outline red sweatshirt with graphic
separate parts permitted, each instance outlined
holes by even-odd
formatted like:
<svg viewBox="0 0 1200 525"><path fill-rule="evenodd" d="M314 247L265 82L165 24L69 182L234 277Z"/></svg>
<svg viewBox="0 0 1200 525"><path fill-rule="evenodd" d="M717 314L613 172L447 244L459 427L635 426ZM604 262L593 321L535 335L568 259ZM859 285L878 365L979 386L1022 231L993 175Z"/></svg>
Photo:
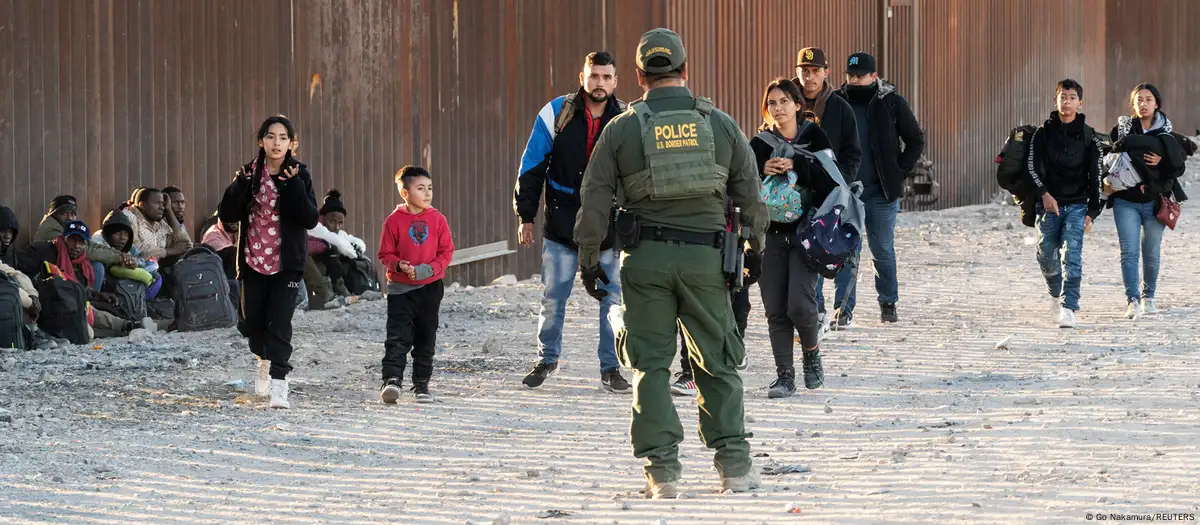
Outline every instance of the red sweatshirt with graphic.
<svg viewBox="0 0 1200 525"><path fill-rule="evenodd" d="M416 285L428 284L443 278L453 256L454 247L447 219L437 209L430 207L417 214L411 213L403 203L386 219L383 225L378 254L379 261L386 267L388 282ZM411 279L397 268L399 261L406 261L417 269L417 279Z"/></svg>

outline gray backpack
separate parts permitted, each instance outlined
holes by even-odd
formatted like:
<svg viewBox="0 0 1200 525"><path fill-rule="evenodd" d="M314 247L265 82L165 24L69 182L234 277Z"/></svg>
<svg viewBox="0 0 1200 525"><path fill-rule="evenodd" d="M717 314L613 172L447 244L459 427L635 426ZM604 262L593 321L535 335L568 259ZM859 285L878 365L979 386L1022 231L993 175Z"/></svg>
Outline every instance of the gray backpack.
<svg viewBox="0 0 1200 525"><path fill-rule="evenodd" d="M171 274L173 298L177 307L176 327L179 332L198 331L233 327L238 320L234 304L230 298L230 289L224 271L222 260L218 255L206 246L200 246L189 251L175 265Z"/></svg>
<svg viewBox="0 0 1200 525"><path fill-rule="evenodd" d="M131 321L140 321L148 315L146 295L147 287L143 283L127 279L108 278L103 285L104 291L114 293L119 299L117 315Z"/></svg>

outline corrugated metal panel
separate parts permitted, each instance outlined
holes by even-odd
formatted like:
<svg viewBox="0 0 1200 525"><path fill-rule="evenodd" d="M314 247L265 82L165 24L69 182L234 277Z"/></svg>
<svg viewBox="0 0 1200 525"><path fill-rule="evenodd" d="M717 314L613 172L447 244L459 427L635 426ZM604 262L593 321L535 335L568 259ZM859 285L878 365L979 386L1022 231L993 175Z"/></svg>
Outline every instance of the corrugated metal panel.
<svg viewBox="0 0 1200 525"><path fill-rule="evenodd" d="M877 0L857 0L838 2L815 0L763 0L759 1L669 0L667 26L680 34L688 50L689 85L697 95L710 97L718 107L727 112L739 122L745 132L750 133L762 123L761 103L765 86L778 76L794 77L797 53L802 47L813 46L824 48L831 62L830 82L838 86L846 57L856 51L876 52Z"/></svg>
<svg viewBox="0 0 1200 525"><path fill-rule="evenodd" d="M1109 118L1104 129L1108 130L1115 122L1116 115L1130 115L1129 96L1133 86L1142 83L1153 83L1159 88L1165 103L1163 109L1180 133L1200 134L1200 106L1194 102L1200 98L1200 71L1194 65L1194 57L1200 56L1200 42L1195 29L1200 20L1200 1L1174 1L1147 2L1124 0L1109 0L1107 14L1107 106Z"/></svg>
<svg viewBox="0 0 1200 525"><path fill-rule="evenodd" d="M1139 81L1155 82L1163 89L1167 110L1180 130L1200 126L1200 108L1182 103L1200 95L1200 74L1183 58L1200 54L1200 39L1189 36L1200 19L1200 5L1186 0L1164 0L1147 4L1130 0L1044 2L1033 0L855 0L846 2L766 0L603 0L596 2L534 2L519 0L439 0L331 2L320 0L214 0L195 3L101 0L95 2L0 0L0 141L0 202L18 212L28 238L52 196L69 192L81 199L83 218L94 225L136 185L180 185L189 196L191 225L212 210L234 169L256 152L252 133L265 116L284 112L300 127L300 157L311 166L319 196L336 186L350 211L348 229L375 246L382 220L398 201L391 175L405 163L426 164L439 182L435 203L449 216L461 248L513 239L516 222L511 209L511 193L520 156L537 111L550 98L575 89L583 55L603 48L615 53L621 78L617 94L626 100L640 97L632 62L638 37L651 27L668 26L680 32L689 48L691 86L737 118L748 133L758 126L762 87L775 76L793 74L796 50L809 44L825 47L832 61L831 81L840 85L845 56L861 49L879 55L881 5L891 5L883 70L913 103L926 129L941 188L939 207L985 202L994 192L992 160L1007 129L1022 122L1040 122L1053 106L1053 82L1070 75L1086 85L1089 122L1104 130L1126 109L1128 90ZM538 248L454 268L450 278L476 284L508 272L524 276L540 271Z"/></svg>

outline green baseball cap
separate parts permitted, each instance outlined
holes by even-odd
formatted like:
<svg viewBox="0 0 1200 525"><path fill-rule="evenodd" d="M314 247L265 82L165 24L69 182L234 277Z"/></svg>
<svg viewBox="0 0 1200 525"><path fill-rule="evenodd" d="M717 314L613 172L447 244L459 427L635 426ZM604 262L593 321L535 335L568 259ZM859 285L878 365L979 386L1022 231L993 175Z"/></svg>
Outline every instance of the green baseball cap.
<svg viewBox="0 0 1200 525"><path fill-rule="evenodd" d="M657 28L644 33L639 42L636 60L637 67L647 73L657 74L670 72L682 66L686 60L686 51L679 35L670 29L662 28ZM651 60L658 57L667 58L667 64L662 64L648 65Z"/></svg>

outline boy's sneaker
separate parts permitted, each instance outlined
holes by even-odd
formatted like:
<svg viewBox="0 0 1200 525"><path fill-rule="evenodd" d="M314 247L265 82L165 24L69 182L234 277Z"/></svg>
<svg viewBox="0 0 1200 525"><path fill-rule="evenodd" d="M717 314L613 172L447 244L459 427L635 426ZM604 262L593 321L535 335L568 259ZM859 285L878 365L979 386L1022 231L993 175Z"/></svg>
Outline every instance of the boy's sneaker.
<svg viewBox="0 0 1200 525"><path fill-rule="evenodd" d="M428 382L422 381L418 382L414 382L412 389L416 402L422 404L433 403L434 399L429 390L428 386Z"/></svg>
<svg viewBox="0 0 1200 525"><path fill-rule="evenodd" d="M1059 328L1076 328L1077 322L1075 312L1067 308L1063 307L1059 315L1058 324Z"/></svg>
<svg viewBox="0 0 1200 525"><path fill-rule="evenodd" d="M697 394L697 387L692 375L680 372L676 374L676 381L670 386L672 395L692 397Z"/></svg>
<svg viewBox="0 0 1200 525"><path fill-rule="evenodd" d="M803 370L805 387L810 390L820 388L823 384L824 377L822 362L819 349L807 350L803 350Z"/></svg>
<svg viewBox="0 0 1200 525"><path fill-rule="evenodd" d="M397 377L392 377L385 380L381 389L380 395L382 402L389 404L395 404L401 395L402 379Z"/></svg>
<svg viewBox="0 0 1200 525"><path fill-rule="evenodd" d="M625 394L632 393L632 385L620 375L620 368L613 368L602 372L601 377L603 389L608 392L613 393Z"/></svg>
<svg viewBox="0 0 1200 525"><path fill-rule="evenodd" d="M268 397L271 384L271 379L269 373L271 362L267 360L259 358L256 365L255 394L260 397Z"/></svg>
<svg viewBox="0 0 1200 525"><path fill-rule="evenodd" d="M1146 298L1142 300L1142 313L1145 315L1156 315L1158 312L1154 298Z"/></svg>
<svg viewBox="0 0 1200 525"><path fill-rule="evenodd" d="M270 384L269 393L270 399L268 404L269 408L284 409L289 409L290 405L288 399L289 385L287 380L271 379Z"/></svg>
<svg viewBox="0 0 1200 525"><path fill-rule="evenodd" d="M831 323L831 329L836 331L847 330L853 326L853 316L852 312L841 310L840 309L835 313L835 318Z"/></svg>
<svg viewBox="0 0 1200 525"><path fill-rule="evenodd" d="M768 398L773 399L791 397L795 392L795 377L794 368L790 367L778 369L778 377L770 386L768 392Z"/></svg>
<svg viewBox="0 0 1200 525"><path fill-rule="evenodd" d="M540 388L546 379L556 371L557 367L557 363L545 364L547 363L538 363L525 377L522 382L524 388L529 389L535 389Z"/></svg>
<svg viewBox="0 0 1200 525"><path fill-rule="evenodd" d="M1131 320L1135 320L1139 319L1142 312L1140 302L1137 300L1130 300L1127 305L1127 309L1125 314L1125 318Z"/></svg>
<svg viewBox="0 0 1200 525"><path fill-rule="evenodd" d="M898 323L899 320L895 303L888 304L880 303L881 315L881 323Z"/></svg>

